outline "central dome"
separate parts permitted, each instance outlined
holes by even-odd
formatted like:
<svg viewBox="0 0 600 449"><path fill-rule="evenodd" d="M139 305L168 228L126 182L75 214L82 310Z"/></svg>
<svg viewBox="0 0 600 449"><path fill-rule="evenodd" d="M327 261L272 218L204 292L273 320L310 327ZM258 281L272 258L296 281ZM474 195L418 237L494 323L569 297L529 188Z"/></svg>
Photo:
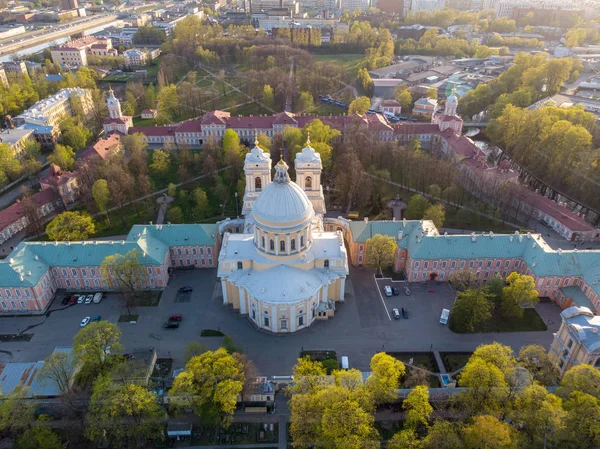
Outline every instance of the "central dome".
<svg viewBox="0 0 600 449"><path fill-rule="evenodd" d="M252 213L256 221L260 222L267 225L282 225L286 224L293 225L301 221L311 219L314 213L312 205L305 192L295 183L291 181L287 172L288 168L287 164L282 159L275 167L276 173L273 180L259 195L252 208Z"/></svg>

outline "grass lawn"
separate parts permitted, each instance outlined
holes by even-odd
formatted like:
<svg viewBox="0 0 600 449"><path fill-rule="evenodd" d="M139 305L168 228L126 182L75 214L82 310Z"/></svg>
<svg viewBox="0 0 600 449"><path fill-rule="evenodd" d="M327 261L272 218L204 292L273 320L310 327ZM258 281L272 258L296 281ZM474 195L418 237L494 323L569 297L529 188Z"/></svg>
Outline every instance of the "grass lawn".
<svg viewBox="0 0 600 449"><path fill-rule="evenodd" d="M440 355L444 363L447 372L453 372L465 366L469 359L472 354L471 352L441 352Z"/></svg>
<svg viewBox="0 0 600 449"><path fill-rule="evenodd" d="M523 317L506 319L496 310L492 312L492 316L488 322L483 326L482 333L511 332L526 332L547 331L547 326L534 308L528 308L524 310ZM450 328L453 332L460 333L455 331L451 326Z"/></svg>
<svg viewBox="0 0 600 449"><path fill-rule="evenodd" d="M300 359L306 356L310 356L311 360L316 361L324 361L330 359L337 360L337 355L335 351L327 350L305 350L300 353Z"/></svg>
<svg viewBox="0 0 600 449"><path fill-rule="evenodd" d="M461 218L461 214L458 214L458 209L452 208L446 208L446 215L443 227L481 231L491 231L497 233L512 233L516 230L514 227L504 224L498 220L492 220L477 214L473 213L470 214L468 219Z"/></svg>
<svg viewBox="0 0 600 449"><path fill-rule="evenodd" d="M383 269L382 270L384 279L385 278L391 278L394 280L405 280L405 277L403 272L401 272L397 273L392 270L392 267L388 267Z"/></svg>
<svg viewBox="0 0 600 449"><path fill-rule="evenodd" d="M197 81L196 86L201 88L205 88L213 86L214 82L212 80L206 79L199 79L201 80Z"/></svg>
<svg viewBox="0 0 600 449"><path fill-rule="evenodd" d="M139 116L133 118L133 122L134 126L153 126L157 123L155 119L143 119Z"/></svg>
<svg viewBox="0 0 600 449"><path fill-rule="evenodd" d="M127 206L117 211L109 212L110 222L110 226L106 221L105 217L102 215L95 218L96 232L92 238L103 237L128 234L131 227L135 224L143 224L156 219L156 213L152 208L148 209L144 203L140 203Z"/></svg>
<svg viewBox="0 0 600 449"><path fill-rule="evenodd" d="M411 358L413 359L413 365L417 365L422 367L427 370L433 372L440 372L438 367L433 353L429 352L388 352L388 354L403 362L406 365L408 365Z"/></svg>
<svg viewBox="0 0 600 449"><path fill-rule="evenodd" d="M356 76L358 69L358 65L364 58L364 54L335 54L331 55L314 55L315 60L321 62L329 62L341 65L345 67L349 75L354 78Z"/></svg>
<svg viewBox="0 0 600 449"><path fill-rule="evenodd" d="M315 101L315 107L313 112L317 115L321 116L340 115L347 113L347 109L342 107L329 104L322 102L317 98Z"/></svg>
<svg viewBox="0 0 600 449"><path fill-rule="evenodd" d="M147 307L158 306L163 292L161 291L144 291L139 299L138 305Z"/></svg>
<svg viewBox="0 0 600 449"><path fill-rule="evenodd" d="M137 321L139 315L131 314L133 315L120 315L118 322L124 322Z"/></svg>
<svg viewBox="0 0 600 449"><path fill-rule="evenodd" d="M234 111L231 112L237 115L247 115L251 114L255 115L262 114L271 114L271 112L267 110L258 104L254 102L250 103L244 104L243 105L236 107Z"/></svg>

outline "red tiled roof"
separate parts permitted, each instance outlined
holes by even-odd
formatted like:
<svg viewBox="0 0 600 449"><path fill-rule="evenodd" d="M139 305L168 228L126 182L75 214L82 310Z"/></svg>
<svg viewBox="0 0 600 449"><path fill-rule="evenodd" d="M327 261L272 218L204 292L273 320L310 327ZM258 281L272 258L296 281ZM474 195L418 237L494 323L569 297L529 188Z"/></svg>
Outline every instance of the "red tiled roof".
<svg viewBox="0 0 600 449"><path fill-rule="evenodd" d="M463 122L462 118L456 115L451 116L447 115L442 115L441 117L441 121L446 122L456 121Z"/></svg>
<svg viewBox="0 0 600 449"><path fill-rule="evenodd" d="M125 122L122 118L108 118L104 120L103 124L126 124L126 120Z"/></svg>
<svg viewBox="0 0 600 449"><path fill-rule="evenodd" d="M215 110L214 111L210 111L205 114L202 118L201 123L204 124L224 124L226 120L230 117L230 113L225 111Z"/></svg>
<svg viewBox="0 0 600 449"><path fill-rule="evenodd" d="M73 178L77 178L77 174L73 172L63 172L58 165L52 164L48 175L40 179L40 183L42 187L42 190L46 186L50 187L57 186L64 184Z"/></svg>
<svg viewBox="0 0 600 449"><path fill-rule="evenodd" d="M200 132L201 130L201 123L203 123L199 120L189 120L182 122L176 129L175 133L186 132Z"/></svg>
<svg viewBox="0 0 600 449"><path fill-rule="evenodd" d="M23 217L24 211L22 202L17 202L0 212L0 231L4 229ZM35 193L32 197L38 207L48 203L54 202L59 200L58 193L51 189L43 189L42 191Z"/></svg>
<svg viewBox="0 0 600 449"><path fill-rule="evenodd" d="M440 134L438 125L433 124L429 123L401 123L393 125L394 133L395 135L410 134L412 135L417 134Z"/></svg>
<svg viewBox="0 0 600 449"><path fill-rule="evenodd" d="M118 132L113 132L102 138L82 152L78 159L80 161L84 161L90 158L98 156L102 159L105 159L116 152L120 144L122 134Z"/></svg>
<svg viewBox="0 0 600 449"><path fill-rule="evenodd" d="M133 127L129 128L128 134L141 133L147 136L174 136L177 126L141 126L137 127Z"/></svg>
<svg viewBox="0 0 600 449"><path fill-rule="evenodd" d="M294 115L288 112L283 112L276 114L273 117L272 115L273 119L272 124L282 125L293 124L297 124L297 120L296 122Z"/></svg>
<svg viewBox="0 0 600 449"><path fill-rule="evenodd" d="M383 106L390 107L397 107L402 106L395 100L383 100L380 104L383 108Z"/></svg>

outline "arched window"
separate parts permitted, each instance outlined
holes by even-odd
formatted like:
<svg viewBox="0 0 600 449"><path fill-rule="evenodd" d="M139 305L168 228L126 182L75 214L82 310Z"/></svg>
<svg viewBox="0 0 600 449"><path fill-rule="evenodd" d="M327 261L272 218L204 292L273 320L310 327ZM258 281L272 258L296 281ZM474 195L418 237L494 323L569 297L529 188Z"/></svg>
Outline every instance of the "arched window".
<svg viewBox="0 0 600 449"><path fill-rule="evenodd" d="M265 248L265 240L264 236L261 236L261 244L262 248Z"/></svg>
<svg viewBox="0 0 600 449"><path fill-rule="evenodd" d="M237 268L241 270L242 268L243 270L243 262L239 261L237 263Z"/></svg>
<svg viewBox="0 0 600 449"><path fill-rule="evenodd" d="M305 178L305 190L312 190L312 179L310 176Z"/></svg>
<svg viewBox="0 0 600 449"><path fill-rule="evenodd" d="M260 191L262 187L262 181L260 177L256 177L255 180L255 189L256 191Z"/></svg>
<svg viewBox="0 0 600 449"><path fill-rule="evenodd" d="M302 249L304 246L304 236L301 236L300 239L300 245Z"/></svg>
<svg viewBox="0 0 600 449"><path fill-rule="evenodd" d="M324 268L329 268L329 260L327 259L325 260L324 261Z"/></svg>
<svg viewBox="0 0 600 449"><path fill-rule="evenodd" d="M270 251L274 251L275 247L274 240L272 239L270 239Z"/></svg>
<svg viewBox="0 0 600 449"><path fill-rule="evenodd" d="M292 239L291 242L291 251L295 251L296 250L296 246L295 239Z"/></svg>
<svg viewBox="0 0 600 449"><path fill-rule="evenodd" d="M286 241L282 240L280 242L280 252L285 252L285 242Z"/></svg>

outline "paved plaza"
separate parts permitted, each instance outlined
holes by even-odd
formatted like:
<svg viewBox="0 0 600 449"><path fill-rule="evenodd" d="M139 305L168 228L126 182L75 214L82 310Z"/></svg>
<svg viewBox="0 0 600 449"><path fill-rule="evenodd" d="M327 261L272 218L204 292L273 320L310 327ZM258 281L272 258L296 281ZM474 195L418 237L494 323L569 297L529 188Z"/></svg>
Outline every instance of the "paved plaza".
<svg viewBox="0 0 600 449"><path fill-rule="evenodd" d="M201 329L216 329L232 336L235 342L242 345L263 375L288 375L302 348L336 350L338 357L348 356L351 367L368 371L370 357L380 351L429 351L431 347L439 351L472 351L480 344L498 341L511 346L516 350L523 345L535 343L548 347L560 323L559 307L552 303L538 304L537 310L548 325L548 331L493 334L455 334L439 322L441 309L451 307L455 297L447 284L423 285L410 284L412 294L386 298L380 294L384 285L393 285L391 280L374 280L374 270L367 268L352 268L347 284L345 303L336 303L336 317L327 321L318 321L310 328L292 335L276 336L256 330L246 317L234 312L227 306L223 306L219 283L214 269L199 269L191 271L175 272L157 307L137 307L139 318L136 324L119 323L122 333L122 342L127 351L155 347L159 357L174 357L174 368L183 367L185 345L190 341L199 341L214 350L220 345L221 337L200 337ZM49 317L0 317L1 333L17 333L32 325L40 324L27 331L34 336L29 342L0 343L0 362L20 362L42 360L57 346L71 344L73 336L78 332L80 320L86 316L102 315L102 319L117 323L122 310L116 295L109 295L99 304L81 304L68 307L60 306L60 296L51 307L52 312ZM179 329L163 329L162 324L171 313L180 313L184 317ZM394 307L408 309L409 319L395 320L388 315ZM190 285L194 290L189 299L182 300L177 294L178 288ZM404 283L396 283L400 290Z"/></svg>

